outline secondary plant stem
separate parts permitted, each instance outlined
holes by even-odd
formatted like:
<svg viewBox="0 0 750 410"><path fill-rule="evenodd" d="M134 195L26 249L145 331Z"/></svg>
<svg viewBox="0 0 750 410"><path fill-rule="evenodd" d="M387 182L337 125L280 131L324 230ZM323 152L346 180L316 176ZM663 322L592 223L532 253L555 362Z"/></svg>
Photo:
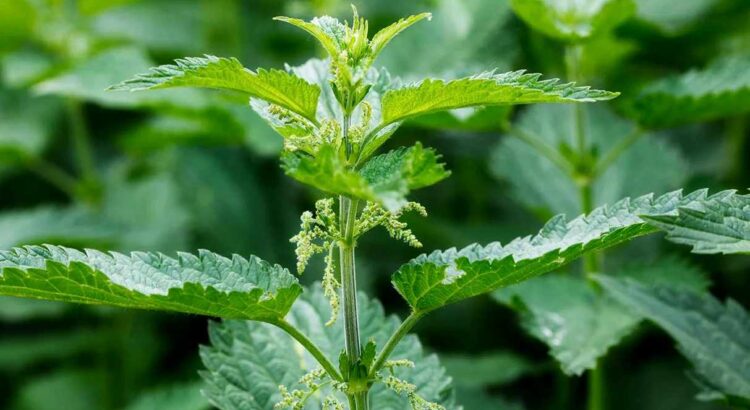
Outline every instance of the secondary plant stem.
<svg viewBox="0 0 750 410"><path fill-rule="evenodd" d="M319 363L330 376L337 381L342 381L342 377L337 369L321 350L306 336L285 320L279 320L277 321L269 321L269 323L283 330L291 336L305 348Z"/></svg>
<svg viewBox="0 0 750 410"><path fill-rule="evenodd" d="M73 100L68 100L68 106L69 116L70 118L71 134L82 179L86 181L91 181L96 179L96 175L89 135L87 128L82 106L80 102Z"/></svg>
<svg viewBox="0 0 750 410"><path fill-rule="evenodd" d="M412 312L401 324L394 334L389 339L384 346L381 352L378 356L370 372L370 377L373 377L377 371L381 369L398 344L426 313L424 312Z"/></svg>
<svg viewBox="0 0 750 410"><path fill-rule="evenodd" d="M604 377L602 367L602 360L599 360L595 368L588 372L588 387L587 410L605 410L604 385ZM580 175L578 181L581 206L583 213L588 214L593 210L595 203L593 196L593 184L597 176L597 168L601 163L592 168L584 166L578 171L585 171L587 175ZM580 161L588 160L589 147L586 138L585 120L583 108L577 104L573 108L574 132L577 150ZM581 81L580 62L582 50L580 46L567 45L565 51L565 60L568 79L572 81ZM600 261L596 254L589 254L584 257L583 264L583 272L586 277L600 270ZM625 145L621 147L616 147L611 159L607 159L603 167L608 167L638 136L626 138Z"/></svg>

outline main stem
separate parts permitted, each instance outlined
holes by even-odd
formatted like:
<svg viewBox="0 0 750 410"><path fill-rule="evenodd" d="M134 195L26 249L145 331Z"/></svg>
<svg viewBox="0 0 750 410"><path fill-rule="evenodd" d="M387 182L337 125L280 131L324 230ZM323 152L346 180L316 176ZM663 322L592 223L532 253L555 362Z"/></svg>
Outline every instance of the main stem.
<svg viewBox="0 0 750 410"><path fill-rule="evenodd" d="M343 195L339 197L339 224L343 238L339 243L340 267L340 275L343 293L345 342L345 350L351 364L361 358L361 348L359 332L356 275L355 256L356 240L354 236L354 229L357 217L358 201ZM350 410L369 410L368 391L354 393L349 396ZM351 155L352 151L348 137L351 120L350 115L346 114L344 118L342 129L347 158Z"/></svg>

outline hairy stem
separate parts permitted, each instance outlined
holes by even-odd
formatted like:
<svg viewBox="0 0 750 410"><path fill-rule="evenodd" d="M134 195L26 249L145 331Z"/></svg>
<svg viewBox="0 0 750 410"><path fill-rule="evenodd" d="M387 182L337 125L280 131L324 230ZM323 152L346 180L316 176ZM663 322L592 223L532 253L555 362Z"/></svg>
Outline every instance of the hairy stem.
<svg viewBox="0 0 750 410"><path fill-rule="evenodd" d="M389 339L378 356L370 372L370 377L373 377L377 371L381 369L398 344L426 313L424 312L412 312L401 324L399 327Z"/></svg>
<svg viewBox="0 0 750 410"><path fill-rule="evenodd" d="M329 375L332 378L337 381L343 381L342 377L337 369L315 343L284 319L274 321L267 322L281 329L287 333L303 346L318 362Z"/></svg>

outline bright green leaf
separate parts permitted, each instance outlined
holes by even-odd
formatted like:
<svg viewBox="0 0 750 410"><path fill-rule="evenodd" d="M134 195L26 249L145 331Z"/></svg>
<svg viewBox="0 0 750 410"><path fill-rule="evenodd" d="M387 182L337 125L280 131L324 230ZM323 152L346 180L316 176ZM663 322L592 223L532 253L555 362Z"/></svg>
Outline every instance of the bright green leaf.
<svg viewBox="0 0 750 410"><path fill-rule="evenodd" d="M181 253L176 260L162 254L137 252L129 255L88 250L84 252L72 249L48 245L18 248L8 251L0 251L0 294L4 295L89 304L106 305L129 308L172 311L220 317L260 320L273 320L284 316L302 290L295 277L285 269L253 257L248 259L235 255L230 259L203 250L197 255Z"/></svg>
<svg viewBox="0 0 750 410"><path fill-rule="evenodd" d="M418 143L412 147L399 149L371 158L359 172L349 169L334 148L328 145L321 147L314 158L304 154L286 152L282 157L283 167L288 174L299 181L317 188L328 193L346 195L368 201L378 202L390 210L397 210L406 203L405 196L412 190L432 185L447 177L450 173L444 169L444 164L438 162L440 157L434 150L424 148Z"/></svg>
<svg viewBox="0 0 750 410"><path fill-rule="evenodd" d="M614 298L655 323L667 332L678 342L681 352L692 362L699 377L712 388L728 396L734 396L750 401L750 320L750 316L736 301L730 300L723 304L708 294L703 294L682 290L675 290L664 287L648 287L632 281L599 276L598 281Z"/></svg>
<svg viewBox="0 0 750 410"><path fill-rule="evenodd" d="M732 191L724 191L709 197L704 189L685 195L678 191L658 197L647 195L638 198L622 200L612 205L598 208L591 213L568 221L562 214L549 221L537 235L518 238L503 246L496 242L483 247L477 244L458 250L436 251L428 255L423 255L402 266L393 276L392 281L396 288L414 310L424 312L517 283L559 268L584 255L623 243L657 230L640 219L642 215L658 216L674 214L679 207L706 201L729 201L736 194Z"/></svg>
<svg viewBox="0 0 750 410"><path fill-rule="evenodd" d="M260 69L254 72L246 68L235 58L222 58L208 55L204 57L189 57L176 60L174 65L164 65L152 68L151 72L138 75L134 78L111 87L110 90L127 90L132 91L178 87L196 87L222 89L238 91L283 107L315 122L320 88L284 71Z"/></svg>
<svg viewBox="0 0 750 410"><path fill-rule="evenodd" d="M466 107L538 103L573 102L589 102L613 99L619 94L606 91L592 89L570 83L560 84L558 80L540 80L540 74L527 74L522 70L500 74L489 72L470 77L448 81L432 79L427 79L418 83L387 91L382 99L382 110L383 124L389 124L429 113Z"/></svg>
<svg viewBox="0 0 750 410"><path fill-rule="evenodd" d="M373 56L378 56L390 41L404 30L408 28L412 25L426 18L429 20L433 16L429 13L422 13L417 15L413 15L406 18L403 18L382 29L375 34L370 42L370 46Z"/></svg>
<svg viewBox="0 0 750 410"><path fill-rule="evenodd" d="M667 232L667 239L677 243L693 246L693 253L721 253L725 254L742 253L750 253L750 195L736 195L724 201L709 201L679 208L675 215L653 216L645 216L646 221Z"/></svg>
<svg viewBox="0 0 750 410"><path fill-rule="evenodd" d="M610 30L629 18L635 10L635 5L632 0L511 0L511 7L522 19L534 29L552 37L564 40L575 41L597 36Z"/></svg>
<svg viewBox="0 0 750 410"><path fill-rule="evenodd" d="M671 76L654 82L646 86L630 104L629 109L632 115L640 122L648 126L662 127L700 121L704 121L750 112L750 54L745 55L724 57L713 62L702 70L693 70L683 74Z"/></svg>
<svg viewBox="0 0 750 410"><path fill-rule="evenodd" d="M225 321L221 323L212 323L210 327L211 346L201 347L201 356L207 369L201 374L207 383L205 394L214 405L225 410L267 410L280 400L278 385L284 385L292 389L302 387L296 382L306 373L319 367L315 359L282 331L270 325L246 321ZM392 355L393 359L408 359L416 363L416 368L396 368L396 376L417 385L419 394L426 399L453 409L453 395L450 386L451 381L435 355L426 355L416 336L410 335L403 339ZM338 357L344 337L343 319L337 320L333 326L324 326L331 313L328 301L318 284L303 294L287 316L287 320L313 340L328 357ZM381 347L400 322L393 316L386 316L380 303L361 294L358 299L361 340L373 340ZM381 410L403 410L409 407L407 400L386 389L381 383L373 385L370 395L371 408ZM312 405L317 409L329 390L325 387L322 394L311 396ZM345 402L345 398L339 397L340 401Z"/></svg>

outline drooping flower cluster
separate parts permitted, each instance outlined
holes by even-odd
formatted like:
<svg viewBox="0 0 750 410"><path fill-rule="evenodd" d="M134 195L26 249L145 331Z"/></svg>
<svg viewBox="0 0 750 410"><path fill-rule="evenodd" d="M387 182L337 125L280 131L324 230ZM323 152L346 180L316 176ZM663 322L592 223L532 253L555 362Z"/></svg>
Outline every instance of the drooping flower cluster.
<svg viewBox="0 0 750 410"><path fill-rule="evenodd" d="M422 244L404 222L399 220L405 212L415 212L424 217L427 217L427 211L421 204L414 202L409 202L397 211L393 212L387 210L377 203L369 202L364 208L355 226L355 235L359 236L372 229L378 226L383 226L392 238L402 241L413 247L420 248Z"/></svg>
<svg viewBox="0 0 750 410"><path fill-rule="evenodd" d="M332 383L332 381L326 372L322 369L316 369L305 374L298 382L305 389L296 389L290 392L286 386L280 385L279 388L282 398L279 402L275 404L274 409L281 410L285 409L294 410L303 410L309 398L321 390L321 388ZM343 404L331 393L322 400L322 410L344 410Z"/></svg>
<svg viewBox="0 0 750 410"><path fill-rule="evenodd" d="M301 217L301 228L299 233L289 240L296 244L297 268L298 273L302 274L305 270L311 257L319 253L326 253L322 283L324 294L329 300L332 311L331 319L325 324L328 326L332 325L338 316L340 305L339 293L340 283L335 274L334 253L335 246L341 238L341 234L336 214L333 209L334 201L331 197L315 202L316 210L315 214L308 211L304 212Z"/></svg>

